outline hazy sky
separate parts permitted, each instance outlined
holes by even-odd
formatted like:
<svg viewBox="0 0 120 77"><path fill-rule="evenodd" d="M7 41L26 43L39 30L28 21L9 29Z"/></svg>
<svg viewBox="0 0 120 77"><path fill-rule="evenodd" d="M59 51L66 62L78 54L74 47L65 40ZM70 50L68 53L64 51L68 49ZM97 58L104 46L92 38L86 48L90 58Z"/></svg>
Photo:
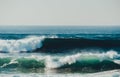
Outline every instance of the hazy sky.
<svg viewBox="0 0 120 77"><path fill-rule="evenodd" d="M120 25L120 0L0 0L0 25Z"/></svg>

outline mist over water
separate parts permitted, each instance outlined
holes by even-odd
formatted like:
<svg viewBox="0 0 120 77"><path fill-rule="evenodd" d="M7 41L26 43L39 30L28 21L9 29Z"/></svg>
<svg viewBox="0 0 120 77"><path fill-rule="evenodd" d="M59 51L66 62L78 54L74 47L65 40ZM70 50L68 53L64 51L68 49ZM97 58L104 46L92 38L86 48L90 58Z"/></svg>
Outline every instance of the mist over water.
<svg viewBox="0 0 120 77"><path fill-rule="evenodd" d="M93 34L119 34L120 32L120 26L115 26L117 25L111 26L103 26L105 25L101 26L25 26L21 25L23 26L1 26L0 29L0 33L13 33L13 34L17 33L21 34L20 33L29 34L33 33L31 34L79 34L81 33L86 34L84 33L90 34L88 33Z"/></svg>

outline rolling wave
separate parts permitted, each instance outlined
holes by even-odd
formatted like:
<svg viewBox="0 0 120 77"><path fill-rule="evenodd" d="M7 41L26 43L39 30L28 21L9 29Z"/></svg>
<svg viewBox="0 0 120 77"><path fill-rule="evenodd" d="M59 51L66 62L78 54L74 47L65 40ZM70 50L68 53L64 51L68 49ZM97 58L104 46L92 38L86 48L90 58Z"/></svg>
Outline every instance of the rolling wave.
<svg viewBox="0 0 120 77"><path fill-rule="evenodd" d="M89 47L93 48L91 47L96 48L94 47L99 48L108 49L112 49L116 48L120 50L119 48L120 46L120 41L118 38L117 40L111 39L97 39L93 38L95 39L88 38L90 39L86 38L61 38L57 36L27 36L26 38L18 39L0 39L0 52L9 52L11 53L16 52L20 53L18 52L38 52L36 51L41 52L39 51L46 52L60 52L73 49L89 48L91 48Z"/></svg>
<svg viewBox="0 0 120 77"><path fill-rule="evenodd" d="M23 56L19 54L20 55L16 55L10 54L9 57L7 53L7 57L5 53L1 53L0 58L0 69L7 68L25 68L29 69L34 68L38 69L42 68L51 69L68 69L74 71L78 71L76 70L83 72L81 71L86 72L90 72L91 70L100 71L116 69L120 69L120 54L117 53L117 52L110 50L112 51L109 51L105 53L78 53L74 54L60 55L62 56L58 55L51 55L45 54L47 55L37 54L32 54L32 53L30 54L26 53L26 56L24 52L24 56Z"/></svg>

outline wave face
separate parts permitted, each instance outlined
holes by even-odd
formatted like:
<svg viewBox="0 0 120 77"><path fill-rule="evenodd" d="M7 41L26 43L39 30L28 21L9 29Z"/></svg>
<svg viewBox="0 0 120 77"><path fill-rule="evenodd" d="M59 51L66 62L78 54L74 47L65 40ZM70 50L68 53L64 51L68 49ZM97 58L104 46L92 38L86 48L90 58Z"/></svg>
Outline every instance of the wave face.
<svg viewBox="0 0 120 77"><path fill-rule="evenodd" d="M66 50L75 49L82 49L91 48L95 48L110 49L119 49L120 45L120 40L108 40L94 39L79 38L78 39L74 38L59 38L49 39L50 38L46 39L43 41L43 46L41 48L42 51L50 51L57 52Z"/></svg>

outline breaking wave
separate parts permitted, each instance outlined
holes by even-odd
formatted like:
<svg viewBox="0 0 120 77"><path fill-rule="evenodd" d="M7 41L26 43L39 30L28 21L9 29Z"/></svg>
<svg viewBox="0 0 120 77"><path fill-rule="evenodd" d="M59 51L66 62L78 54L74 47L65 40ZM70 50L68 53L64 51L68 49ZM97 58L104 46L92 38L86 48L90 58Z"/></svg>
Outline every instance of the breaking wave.
<svg viewBox="0 0 120 77"><path fill-rule="evenodd" d="M15 40L11 39L11 40L0 39L0 51L3 52L12 52L10 53L15 52L28 52L36 50L37 48L41 48L42 46L42 41L47 37L43 36L39 36L41 37L35 36L28 36L28 37L21 39L13 39ZM54 38L53 35L52 37L48 37L50 38Z"/></svg>
<svg viewBox="0 0 120 77"><path fill-rule="evenodd" d="M29 54L27 52L25 56L25 52L23 57L22 54L16 55L10 54L9 56L4 53L1 53L0 58L0 69L7 68L34 68L38 69L42 68L51 69L68 69L72 71L81 71L85 72L83 71L91 72L92 70L95 71L100 71L116 69L120 69L120 54L118 54L117 52L110 50L112 51L109 51L105 53L78 53L74 54L60 55L62 56L58 55L47 55L49 54L43 55L39 53L40 54Z"/></svg>
<svg viewBox="0 0 120 77"><path fill-rule="evenodd" d="M119 39L113 40L115 39L99 39L95 38L97 39L93 38L95 39L88 38L90 39L86 38L63 38L56 36L27 36L27 37L19 39L0 39L0 52L11 52L9 53L18 52L35 52L39 51L40 53L40 51L45 52L57 52L61 51L60 52L73 49L77 49L78 47L78 49L85 48L85 49L87 48L94 47L101 48L106 49L104 48L111 49L118 48L120 51L119 46L120 48L120 41Z"/></svg>

